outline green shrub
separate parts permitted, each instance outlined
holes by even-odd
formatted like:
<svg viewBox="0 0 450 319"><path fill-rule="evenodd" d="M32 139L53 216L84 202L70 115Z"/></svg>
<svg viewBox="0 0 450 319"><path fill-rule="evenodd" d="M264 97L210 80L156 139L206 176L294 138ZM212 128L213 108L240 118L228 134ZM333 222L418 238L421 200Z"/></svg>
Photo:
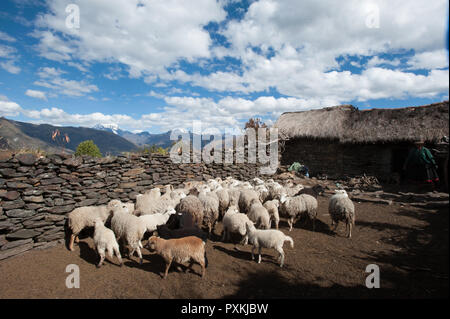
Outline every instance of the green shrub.
<svg viewBox="0 0 450 319"><path fill-rule="evenodd" d="M87 140L82 142L78 145L76 150L75 155L76 156L88 155L94 157L102 157L102 155L97 145L91 140Z"/></svg>

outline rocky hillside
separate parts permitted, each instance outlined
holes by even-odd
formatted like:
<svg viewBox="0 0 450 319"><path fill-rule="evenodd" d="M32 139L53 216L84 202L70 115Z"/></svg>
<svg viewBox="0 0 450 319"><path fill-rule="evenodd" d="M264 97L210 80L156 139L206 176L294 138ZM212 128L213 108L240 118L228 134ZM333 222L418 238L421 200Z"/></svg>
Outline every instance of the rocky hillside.
<svg viewBox="0 0 450 319"><path fill-rule="evenodd" d="M47 124L34 124L10 120L5 118L0 118L0 137L2 137L2 145L9 149L20 149L24 148L31 149L38 149L53 153L60 151L62 144L69 153L75 151L79 143L86 140L92 140L99 148L103 155L111 154L112 155L117 155L123 152L137 151L136 145L124 138L114 133L90 128L80 127L58 127ZM57 128L62 135L68 134L69 139L69 143L59 143L52 140L52 134Z"/></svg>

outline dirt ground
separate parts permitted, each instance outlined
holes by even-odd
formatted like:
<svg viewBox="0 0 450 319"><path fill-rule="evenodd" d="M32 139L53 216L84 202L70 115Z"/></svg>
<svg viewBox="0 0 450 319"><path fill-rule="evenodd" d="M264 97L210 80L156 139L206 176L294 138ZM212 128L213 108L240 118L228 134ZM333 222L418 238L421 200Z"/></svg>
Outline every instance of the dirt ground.
<svg viewBox="0 0 450 319"><path fill-rule="evenodd" d="M336 235L330 231L330 220L327 212L328 198L320 196L319 201L319 210L315 233L308 223L299 222L292 232L288 232L286 222L282 219L279 229L294 238L295 246L292 250L287 242L284 247L286 255L285 267L280 268L276 262L276 254L274 250L263 249L262 264L251 261L250 246L239 246L241 251L235 250L233 243L221 243L218 236L222 230L220 222L215 230L216 236L206 244L209 263L204 279L199 276L200 266L194 264L194 272L182 272L171 266L167 280L161 278L164 268L163 258L144 249L144 263L140 267L135 256L133 260L126 259L123 268L117 267L117 258L97 269L95 265L98 259L93 247L92 239L88 237L81 239L79 244L72 253L62 245L44 251L34 251L0 262L0 298L229 298L436 298L448 297L448 242L448 207L429 209L396 203L387 205L363 202L355 204L357 214L356 225L351 239L344 238L345 226L341 224ZM380 289L369 289L365 287L366 267L371 263L380 267ZM68 264L77 264L80 269L80 289L67 289L65 283L68 275L65 271Z"/></svg>

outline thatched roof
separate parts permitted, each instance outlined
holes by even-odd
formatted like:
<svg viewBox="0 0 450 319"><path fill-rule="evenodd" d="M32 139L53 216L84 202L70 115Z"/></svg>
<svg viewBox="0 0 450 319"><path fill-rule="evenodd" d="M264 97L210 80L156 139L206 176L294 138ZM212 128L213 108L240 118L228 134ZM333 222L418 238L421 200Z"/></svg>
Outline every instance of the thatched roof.
<svg viewBox="0 0 450 319"><path fill-rule="evenodd" d="M296 112L287 112L282 114L273 126L279 128L279 136L282 140L297 138L328 139L335 140L342 143L378 143L412 141L420 139L430 142L437 142L444 136L449 136L449 101L422 106L401 108L359 110L351 105L343 105L315 110Z"/></svg>

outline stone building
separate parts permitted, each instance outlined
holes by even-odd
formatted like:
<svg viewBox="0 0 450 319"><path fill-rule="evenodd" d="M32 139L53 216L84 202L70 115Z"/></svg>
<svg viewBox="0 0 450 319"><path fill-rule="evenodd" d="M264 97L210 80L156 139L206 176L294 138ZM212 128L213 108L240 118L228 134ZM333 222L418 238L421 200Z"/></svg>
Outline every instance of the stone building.
<svg viewBox="0 0 450 319"><path fill-rule="evenodd" d="M381 180L387 180L395 173L401 173L402 167L409 150L413 146L412 141L421 139L425 141L425 146L432 150L438 147L442 150L443 141L447 141L446 147L436 157L439 167L439 174L447 176L448 153L449 117L449 101L424 106L400 108L360 110L352 105L343 105L315 110L283 113L273 126L279 128L280 148L280 165L289 165L296 161L306 165L312 175L325 174L331 177L353 176L366 174L376 176Z"/></svg>

